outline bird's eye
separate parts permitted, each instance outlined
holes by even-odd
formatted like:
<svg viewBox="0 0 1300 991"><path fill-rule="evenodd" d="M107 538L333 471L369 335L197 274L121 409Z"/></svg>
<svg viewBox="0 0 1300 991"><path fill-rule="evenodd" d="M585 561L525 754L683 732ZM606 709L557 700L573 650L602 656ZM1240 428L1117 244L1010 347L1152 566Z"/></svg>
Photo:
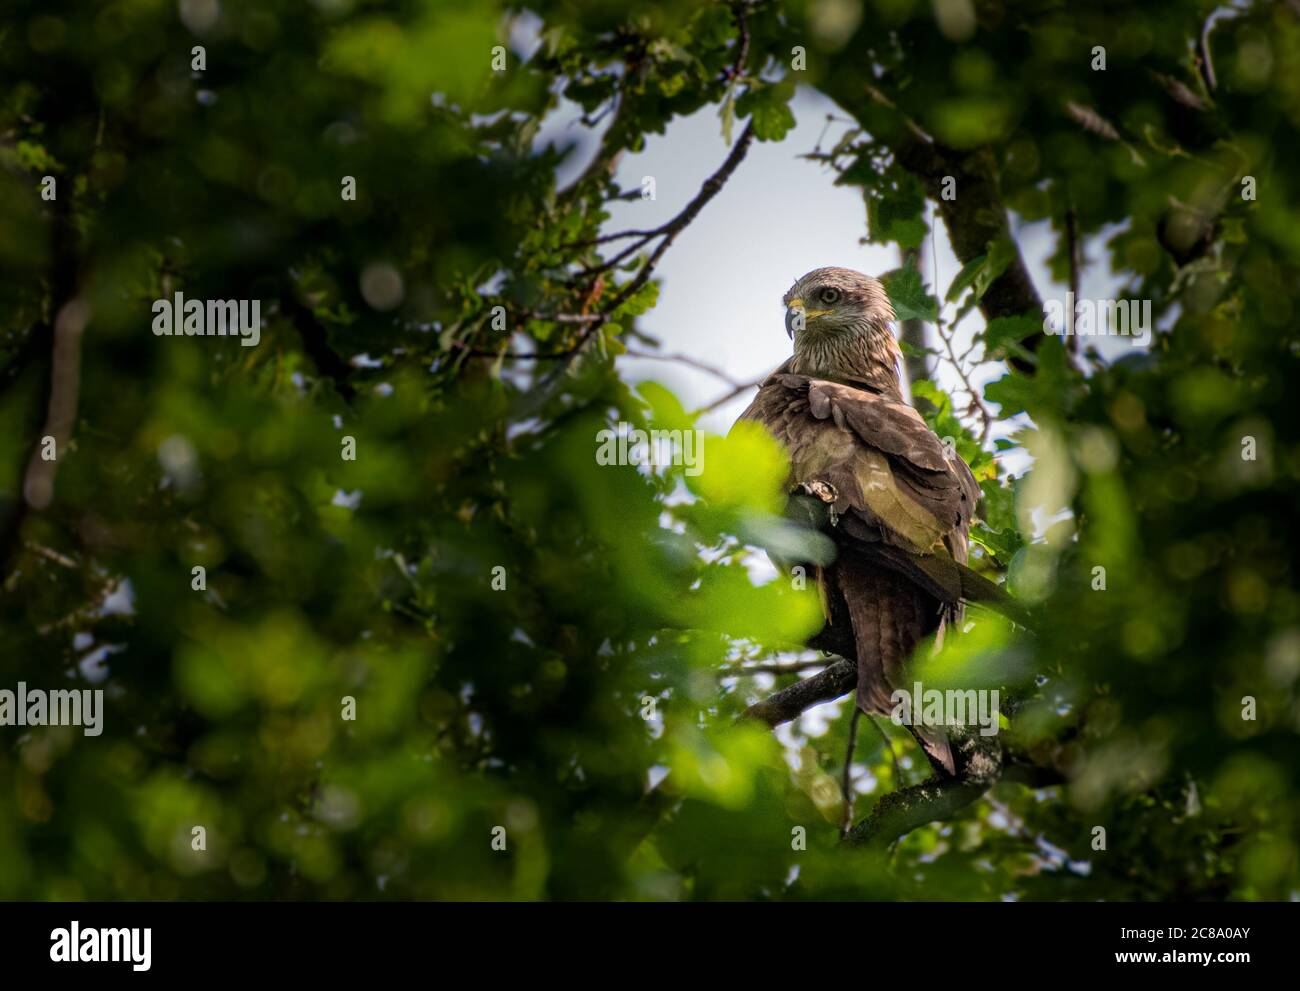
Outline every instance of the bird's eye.
<svg viewBox="0 0 1300 991"><path fill-rule="evenodd" d="M837 302L840 296L840 290L834 287L824 287L819 292L819 297L822 302L828 304L833 304Z"/></svg>

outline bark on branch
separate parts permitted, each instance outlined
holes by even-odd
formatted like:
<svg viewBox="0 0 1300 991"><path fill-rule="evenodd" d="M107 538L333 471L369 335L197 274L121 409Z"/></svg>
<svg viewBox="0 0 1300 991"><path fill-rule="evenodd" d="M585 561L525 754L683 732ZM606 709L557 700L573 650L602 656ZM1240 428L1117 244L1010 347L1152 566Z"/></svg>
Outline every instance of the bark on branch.
<svg viewBox="0 0 1300 991"><path fill-rule="evenodd" d="M53 498L54 482L60 461L66 454L76 417L79 395L81 352L81 337L90 316L89 306L75 297L60 308L55 320L48 411L42 435L30 457L23 484L23 495L28 505L37 510L44 510ZM54 440L54 458L46 460L45 437Z"/></svg>
<svg viewBox="0 0 1300 991"><path fill-rule="evenodd" d="M1006 268L990 286L980 301L979 307L986 320L1042 312L1042 300L1030 276L1012 232L998 183L996 163L990 148L961 153L945 148L937 142L925 140L909 131L908 137L895 144L894 150L900 164L920 179L929 198L937 203L956 257L964 265L988 252L990 244L1005 240L1013 254ZM953 198L944 198L944 184L947 177L954 179L956 192ZM1024 343L1031 351L1042 337L1034 335Z"/></svg>
<svg viewBox="0 0 1300 991"><path fill-rule="evenodd" d="M40 435L33 440L21 478L22 489L0 531L0 571L7 581L13 574L22 546L22 530L30 510L43 510L51 500L58 461L44 461L41 456L46 435L55 437L55 459L63 458L75 422L80 380L80 337L89 318L89 307L76 297L80 276L79 237L73 217L70 197L65 188L65 195L53 201L51 223L52 260L48 279L49 287L48 317L34 328L4 380L8 385L48 342L50 350L50 371L46 401L46 421Z"/></svg>
<svg viewBox="0 0 1300 991"><path fill-rule="evenodd" d="M898 164L919 180L928 198L937 204L956 257L964 265L987 253L991 244L1006 240L1012 259L980 300L979 309L986 319L1042 313L1042 301L1026 267L1018 245L1010 230L1009 216L999 188L997 161L987 146L966 151L949 148L930 136L880 89L869 85L864 91L829 93L866 127L870 112L883 107L893 114L895 126L886 133L872 128L872 137L888 146ZM1032 364L1014 356L1009 363L1020 371L1032 372ZM1031 352L1043 338L1034 334L1023 342ZM941 295L943 287L935 286L936 292Z"/></svg>
<svg viewBox="0 0 1300 991"><path fill-rule="evenodd" d="M991 783L969 783L957 778L932 778L926 782L886 794L876 803L869 815L850 830L844 841L854 846L885 846L914 829L932 822L948 819L978 799L991 787Z"/></svg>
<svg viewBox="0 0 1300 991"><path fill-rule="evenodd" d="M884 847L914 829L932 822L950 819L1001 781L1019 783L1031 788L1043 788L1064 783L1066 778L1058 769L1032 762L1027 755L1003 747L979 744L980 748L999 751L993 759L1001 765L979 777L933 777L924 782L884 795L863 820L848 830L844 838L849 845ZM817 674L779 691L745 709L740 718L760 719L772 728L797 718L809 708L852 692L857 682L856 661L839 659ZM962 770L967 772L973 765L963 760Z"/></svg>
<svg viewBox="0 0 1300 991"><path fill-rule="evenodd" d="M848 660L840 659L815 675L777 692L765 699L748 707L742 714L742 718L753 718L761 720L773 728L798 717L807 709L818 704L841 697L853 689L857 680L856 665Z"/></svg>

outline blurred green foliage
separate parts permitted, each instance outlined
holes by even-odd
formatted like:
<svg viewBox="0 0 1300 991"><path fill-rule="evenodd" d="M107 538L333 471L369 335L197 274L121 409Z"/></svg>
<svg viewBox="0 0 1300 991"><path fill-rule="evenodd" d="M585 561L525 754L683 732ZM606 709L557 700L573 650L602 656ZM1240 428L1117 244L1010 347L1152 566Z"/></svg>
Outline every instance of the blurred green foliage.
<svg viewBox="0 0 1300 991"><path fill-rule="evenodd" d="M1214 92L1194 59L1211 3L746 3L743 63L737 9L725 4L533 3L526 10L417 0L111 0L90 4L10 0L0 32L0 486L7 568L0 606L0 687L103 687L106 730L0 728L0 898L991 898L1293 898L1300 892L1300 604L1296 590L1300 240L1300 23L1286 4L1246 4L1214 26ZM808 718L774 736L734 715L795 675L718 677L723 665L790 655L821 621L815 592L755 578L758 547L790 551L780 512L781 452L751 431L707 439L704 474L597 465L596 434L617 423L681 430L694 420L664 388L623 384L612 361L657 295L654 282L620 300L626 269L583 281L617 186L607 165L679 116L710 107L767 141L787 134L795 81L822 89L859 123L834 152L838 181L863 188L872 238L915 249L930 229L925 196L890 145L908 119L951 148L995 161L1003 200L1019 219L1051 223L1055 277L1069 275L1068 229L1104 250L1128 297L1152 300L1160 333L1151 347L1109 364L1037 335L1036 314L1000 316L983 334L989 357L1019 359L983 396L1020 430L990 453L937 385L916 383L986 492L975 562L1039 608L1044 629L1032 640L981 617L933 661L935 678L1014 687L1025 699L1004 736L1067 780L1049 789L1003 783L951 821L914 830L887 859L838 845L847 719ZM53 319L74 295L89 304L76 423L48 510L24 510L21 479L44 422ZM263 300L262 344L153 337L150 304L181 289L189 297ZM1014 246L993 240L945 288L903 268L888 279L901 313L934 320L941 297L972 309L1008 268ZM893 750L864 728L858 744L859 816L882 794L926 776L906 733L886 726ZM555 185L564 152L534 147L541 123L564 96L603 128L595 164L565 189ZM997 456L1015 445L1034 455L1033 471L1008 479ZM535 54L513 50L526 24L540 32ZM207 828L207 851L192 850L192 826Z"/></svg>

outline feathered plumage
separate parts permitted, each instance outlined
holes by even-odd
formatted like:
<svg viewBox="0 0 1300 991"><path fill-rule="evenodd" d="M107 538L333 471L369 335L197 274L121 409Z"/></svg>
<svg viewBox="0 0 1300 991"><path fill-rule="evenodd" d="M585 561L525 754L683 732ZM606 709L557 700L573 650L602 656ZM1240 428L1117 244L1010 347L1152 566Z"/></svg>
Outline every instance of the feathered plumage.
<svg viewBox="0 0 1300 991"><path fill-rule="evenodd" d="M814 498L828 507L826 529L837 545L837 560L816 572L829 624L849 624L858 667L857 704L867 714L890 715L893 689L910 687L905 667L918 642L960 618L962 598L999 598L1001 590L966 568L968 530L981 492L967 465L929 429L923 418L902 399L897 372L899 353L890 328L895 316L882 286L875 279L847 269L826 268L804 275L786 295L787 326L794 340L794 356L766 379L741 419L761 422L786 448L791 462L789 485L792 494ZM943 730L919 726L913 730L933 761L950 774L958 773L952 747Z"/></svg>

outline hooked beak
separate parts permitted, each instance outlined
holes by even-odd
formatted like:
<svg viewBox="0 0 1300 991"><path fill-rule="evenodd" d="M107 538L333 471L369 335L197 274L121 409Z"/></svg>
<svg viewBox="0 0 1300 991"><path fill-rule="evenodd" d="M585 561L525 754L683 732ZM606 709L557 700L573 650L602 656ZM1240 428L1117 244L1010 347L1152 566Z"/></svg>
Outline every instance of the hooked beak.
<svg viewBox="0 0 1300 991"><path fill-rule="evenodd" d="M791 299L787 306L785 316L785 326L789 338L793 341L796 331L803 330L806 324L806 315L802 299Z"/></svg>
<svg viewBox="0 0 1300 991"><path fill-rule="evenodd" d="M802 299L796 298L790 300L787 306L785 317L785 326L789 336L792 340L796 333L805 329L808 321L816 317L831 313L831 309L806 310Z"/></svg>

